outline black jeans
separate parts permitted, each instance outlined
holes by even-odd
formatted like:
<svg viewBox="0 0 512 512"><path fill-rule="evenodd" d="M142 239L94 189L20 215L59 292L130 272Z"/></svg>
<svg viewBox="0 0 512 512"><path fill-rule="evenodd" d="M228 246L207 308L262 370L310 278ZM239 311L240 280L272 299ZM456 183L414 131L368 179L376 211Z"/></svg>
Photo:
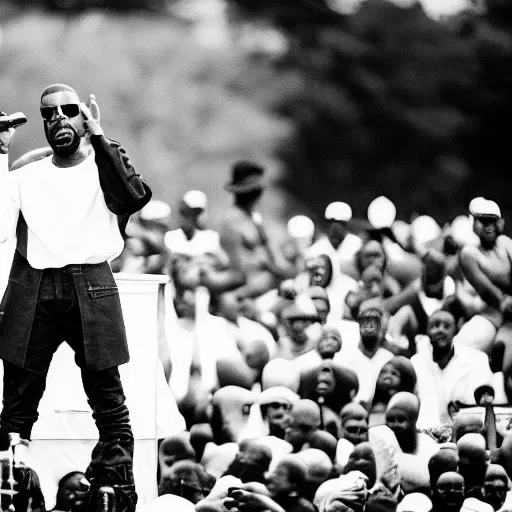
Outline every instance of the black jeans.
<svg viewBox="0 0 512 512"><path fill-rule="evenodd" d="M99 371L87 370L85 363L81 318L78 299L72 275L77 266L70 266L60 269L44 269L42 276L26 359L26 368L21 368L4 361L4 379L3 408L0 418L0 449L7 449L9 445L8 432L16 432L24 439L30 439L32 428L38 417L38 406L45 390L47 373L54 353L63 341L67 342L75 352L75 361L81 369L82 381L100 437L100 443L117 442L128 449L129 457L133 458L133 437L131 429L128 410L125 404L125 398L117 366Z"/></svg>

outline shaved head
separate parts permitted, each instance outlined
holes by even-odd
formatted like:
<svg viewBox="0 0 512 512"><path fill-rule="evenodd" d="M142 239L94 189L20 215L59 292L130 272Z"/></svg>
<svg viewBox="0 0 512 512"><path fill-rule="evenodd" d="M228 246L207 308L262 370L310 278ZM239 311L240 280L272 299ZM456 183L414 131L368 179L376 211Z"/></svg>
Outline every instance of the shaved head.
<svg viewBox="0 0 512 512"><path fill-rule="evenodd" d="M73 93L78 96L78 95L75 90L71 87L65 84L54 84L47 87L46 87L41 96L41 101L46 96L54 93L59 92L65 91Z"/></svg>

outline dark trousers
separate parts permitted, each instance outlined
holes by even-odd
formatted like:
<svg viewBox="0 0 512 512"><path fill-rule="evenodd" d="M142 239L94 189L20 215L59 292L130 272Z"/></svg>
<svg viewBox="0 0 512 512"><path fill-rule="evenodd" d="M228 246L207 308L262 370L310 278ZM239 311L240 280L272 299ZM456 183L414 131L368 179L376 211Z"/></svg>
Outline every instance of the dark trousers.
<svg viewBox="0 0 512 512"><path fill-rule="evenodd" d="M0 418L0 449L7 449L9 445L8 432L16 432L24 439L30 439L33 426L38 417L37 408L45 390L47 373L54 353L62 342L66 341L75 352L75 361L81 369L82 381L100 436L100 444L115 442L125 447L129 454L129 458L133 458L133 437L131 429L128 410L125 404L125 398L117 366L99 371L88 370L85 365L84 346L81 318L78 299L72 275L79 266L71 265L60 269L45 269L42 275L35 314L26 357L25 367L21 368L4 361L4 377L3 408Z"/></svg>

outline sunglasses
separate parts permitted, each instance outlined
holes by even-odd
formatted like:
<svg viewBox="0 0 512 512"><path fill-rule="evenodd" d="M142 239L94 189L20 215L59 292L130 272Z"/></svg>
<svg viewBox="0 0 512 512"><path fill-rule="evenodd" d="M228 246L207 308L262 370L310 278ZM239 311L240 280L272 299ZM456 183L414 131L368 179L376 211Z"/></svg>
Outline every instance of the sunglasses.
<svg viewBox="0 0 512 512"><path fill-rule="evenodd" d="M65 104L52 107L42 107L40 110L42 117L47 121L51 120L55 113L62 115L68 118L73 118L79 115L80 111L80 106L77 104Z"/></svg>

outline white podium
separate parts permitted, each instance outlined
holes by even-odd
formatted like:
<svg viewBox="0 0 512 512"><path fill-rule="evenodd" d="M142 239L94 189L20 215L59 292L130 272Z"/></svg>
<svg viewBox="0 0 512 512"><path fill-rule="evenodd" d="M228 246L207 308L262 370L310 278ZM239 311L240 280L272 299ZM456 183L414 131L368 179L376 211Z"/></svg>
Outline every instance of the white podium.
<svg viewBox="0 0 512 512"><path fill-rule="evenodd" d="M157 383L163 378L163 368L158 357L158 338L163 320L161 316L163 312L163 287L168 280L167 276L115 274L119 289L131 359L129 363L119 368L129 410L135 440L134 461L134 474L140 505L157 497ZM53 359L48 376L47 387L39 408L40 416L34 427L28 462L38 473L48 509L54 506L58 480L69 471L85 470L90 460L91 452L98 439L98 433L82 385L80 372L74 361L74 351L64 342L59 348Z"/></svg>

